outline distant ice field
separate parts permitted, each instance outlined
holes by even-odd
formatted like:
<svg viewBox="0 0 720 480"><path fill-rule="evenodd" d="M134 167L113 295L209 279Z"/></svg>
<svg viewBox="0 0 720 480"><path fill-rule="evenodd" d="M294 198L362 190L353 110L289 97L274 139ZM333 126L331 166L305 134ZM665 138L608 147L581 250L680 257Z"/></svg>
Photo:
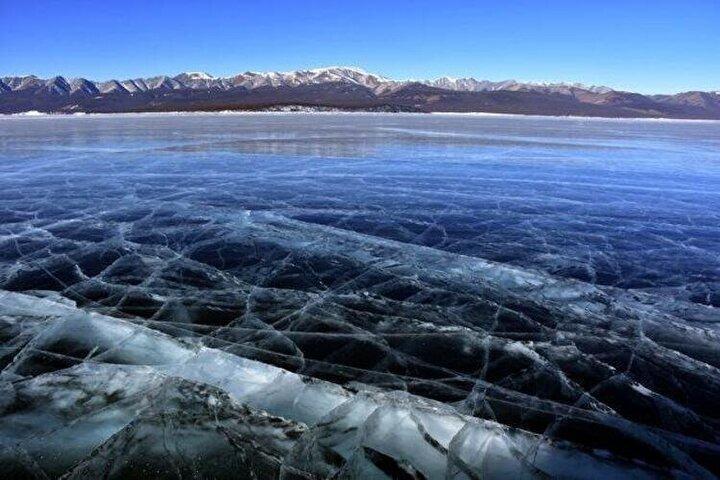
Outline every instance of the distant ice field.
<svg viewBox="0 0 720 480"><path fill-rule="evenodd" d="M518 116L271 114L233 116L205 115L178 116L150 115L0 120L2 153L0 168L6 189L43 190L49 199L73 186L86 193L102 191L104 195L162 203L176 198L198 209L212 208L271 211L287 217L543 271L596 284L655 291L701 304L720 306L720 123L629 121L590 119L525 118ZM80 209L98 206L90 201Z"/></svg>

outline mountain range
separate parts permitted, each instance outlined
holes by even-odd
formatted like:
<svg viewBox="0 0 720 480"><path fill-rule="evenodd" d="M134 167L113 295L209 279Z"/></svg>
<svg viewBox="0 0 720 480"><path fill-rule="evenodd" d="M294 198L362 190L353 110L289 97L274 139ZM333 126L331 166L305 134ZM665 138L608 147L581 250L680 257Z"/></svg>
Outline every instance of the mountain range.
<svg viewBox="0 0 720 480"><path fill-rule="evenodd" d="M642 117L708 119L720 119L720 92L691 91L670 95L649 95L615 90L608 87L561 83L531 83L512 80L496 82L471 78L456 78L444 77L433 80L393 80L353 67L329 67L288 72L247 72L228 77L216 77L203 72L187 72L172 76L160 76L122 80L93 81L83 78L66 79L60 75L46 80L33 75L0 77L0 113L35 111L59 113L97 112L256 110L286 108L325 108L348 110L437 112L479 112L610 117Z"/></svg>

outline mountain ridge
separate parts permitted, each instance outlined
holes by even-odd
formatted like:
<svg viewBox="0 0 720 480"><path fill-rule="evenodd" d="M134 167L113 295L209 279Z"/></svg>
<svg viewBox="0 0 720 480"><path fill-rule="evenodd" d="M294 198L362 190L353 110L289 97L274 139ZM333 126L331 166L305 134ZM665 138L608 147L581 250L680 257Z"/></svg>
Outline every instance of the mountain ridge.
<svg viewBox="0 0 720 480"><path fill-rule="evenodd" d="M56 113L240 109L258 109L288 105L314 106L327 108L431 112L435 111L512 113L614 117L651 117L720 119L720 92L689 91L671 95L647 95L617 90L603 86L588 86L578 83L537 83L512 80L494 81L465 78L442 77L432 80L394 80L354 67L335 66L286 72L259 72L249 71L226 77L217 77L205 72L184 72L173 76L165 75L134 79L97 81L59 76L43 79L33 75L0 77L0 113L17 113L30 110Z"/></svg>

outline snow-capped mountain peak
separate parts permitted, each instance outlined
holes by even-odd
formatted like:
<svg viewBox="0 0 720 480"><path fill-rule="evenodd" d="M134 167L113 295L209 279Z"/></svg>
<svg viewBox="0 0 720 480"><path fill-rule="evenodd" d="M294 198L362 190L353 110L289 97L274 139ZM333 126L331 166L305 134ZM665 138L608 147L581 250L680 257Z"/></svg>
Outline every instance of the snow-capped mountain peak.
<svg viewBox="0 0 720 480"><path fill-rule="evenodd" d="M121 83L116 80L111 80L109 81L96 83L97 87L101 93L113 93L117 92L124 93L128 93L128 91Z"/></svg>
<svg viewBox="0 0 720 480"><path fill-rule="evenodd" d="M514 80L497 81L479 80L472 77L460 78L445 76L432 80L426 80L418 82L433 87L456 91L468 91L473 92L507 90L516 91L530 91L546 93L558 93L571 94L573 90L582 90L598 94L607 93L613 91L609 87L599 86L591 86L589 87L579 83L566 83L562 82L558 83L546 82L521 82Z"/></svg>
<svg viewBox="0 0 720 480"><path fill-rule="evenodd" d="M197 80L213 80L215 77L205 72L183 72L183 73L179 75L183 75L190 79Z"/></svg>
<svg viewBox="0 0 720 480"><path fill-rule="evenodd" d="M74 93L79 92L89 95L94 95L100 93L100 89L99 89L97 84L86 79L82 78L74 78L69 82L70 88L70 93Z"/></svg>
<svg viewBox="0 0 720 480"><path fill-rule="evenodd" d="M235 86L240 86L250 89L262 87L295 87L303 85L311 85L327 83L347 83L360 85L371 89L375 89L382 85L393 82L381 76L369 73L362 69L355 67L332 66L312 69L283 72L259 72L249 71L235 76L230 79Z"/></svg>
<svg viewBox="0 0 720 480"><path fill-rule="evenodd" d="M341 76L347 78L357 79L363 77L371 77L376 79L381 82L391 82L392 80L382 76L367 71L359 67L349 66L331 66L329 67L324 67L308 70L310 72L317 75L327 74Z"/></svg>
<svg viewBox="0 0 720 480"><path fill-rule="evenodd" d="M46 80L45 85L45 90L49 93L56 95L62 95L67 94L71 92L71 86L63 76L57 76L50 79Z"/></svg>

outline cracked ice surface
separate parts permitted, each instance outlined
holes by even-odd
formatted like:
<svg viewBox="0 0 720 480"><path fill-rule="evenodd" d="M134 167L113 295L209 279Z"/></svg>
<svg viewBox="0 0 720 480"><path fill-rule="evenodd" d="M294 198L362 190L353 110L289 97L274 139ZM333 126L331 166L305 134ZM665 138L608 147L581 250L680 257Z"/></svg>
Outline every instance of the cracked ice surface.
<svg viewBox="0 0 720 480"><path fill-rule="evenodd" d="M714 478L719 474L720 321L720 124L431 116L200 116L148 116L0 120L0 467L8 478L506 478Z"/></svg>

